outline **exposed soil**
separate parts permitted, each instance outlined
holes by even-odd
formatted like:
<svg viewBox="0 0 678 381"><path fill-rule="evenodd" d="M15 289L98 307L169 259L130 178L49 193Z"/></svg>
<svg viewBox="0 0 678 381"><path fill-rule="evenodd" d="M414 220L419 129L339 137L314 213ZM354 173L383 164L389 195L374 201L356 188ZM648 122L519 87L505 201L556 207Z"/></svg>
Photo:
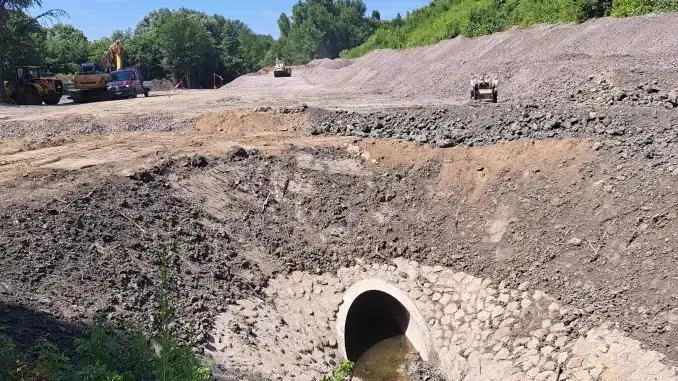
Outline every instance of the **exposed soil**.
<svg viewBox="0 0 678 381"><path fill-rule="evenodd" d="M678 337L670 328L678 311L673 286L678 280L675 273L676 211L678 200L671 189L677 179L660 179L646 172L618 170L609 156L596 154L587 142L521 142L460 150L422 149L403 143L387 148L373 140L347 150L300 150L281 157L264 158L240 148L224 159L195 158L134 175L135 179L110 181L65 204L56 200L40 207L21 205L3 211L1 247L7 272L5 298L39 309L47 308L61 316L81 319L101 310L115 317L135 317L149 326L148 314L152 308L153 280L165 259L179 275L178 297L184 320L183 332L191 342L203 341L211 319L229 300L257 293L272 274L294 270L329 271L351 264L355 256L379 261L400 255L429 264L441 264L511 283L528 281L582 310L571 317L581 329L612 320L631 335L676 359ZM399 149L403 157L381 165L364 162L366 156ZM407 149L425 152L419 157L407 158Z"/></svg>
<svg viewBox="0 0 678 381"><path fill-rule="evenodd" d="M245 76L222 89L158 95L129 101L43 107L0 107L0 264L0 308L8 312L0 320L24 347L44 335L61 343L81 333L82 324L101 311L116 320L131 318L151 330L155 285L163 262L175 274L181 336L190 343L207 343L214 316L239 297L267 297L261 293L271 275L296 270L323 272L354 264L356 257L379 263L400 256L428 264L439 264L515 286L526 281L577 308L569 318L576 332L608 321L678 365L678 272L678 166L676 41L673 31L678 15L650 16L625 20L603 19L579 25L542 26L474 39L460 39L406 52L381 51L355 61L317 61L295 69L292 78L273 79L270 74ZM467 100L468 78L479 68L500 73L500 104L480 104ZM223 369L223 379L245 377ZM40 310L50 315L28 316Z"/></svg>

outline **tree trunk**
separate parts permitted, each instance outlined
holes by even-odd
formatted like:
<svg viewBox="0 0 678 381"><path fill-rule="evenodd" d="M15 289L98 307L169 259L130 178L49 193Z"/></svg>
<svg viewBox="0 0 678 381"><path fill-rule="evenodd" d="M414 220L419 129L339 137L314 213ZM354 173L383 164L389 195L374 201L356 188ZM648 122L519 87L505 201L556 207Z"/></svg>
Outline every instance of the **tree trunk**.
<svg viewBox="0 0 678 381"><path fill-rule="evenodd" d="M190 64L188 64L187 67L186 77L187 79L187 89L190 89L191 87L191 71Z"/></svg>
<svg viewBox="0 0 678 381"><path fill-rule="evenodd" d="M0 60L0 100L4 100L6 96L5 92L5 88L4 79L5 81L4 72L4 64L5 63Z"/></svg>
<svg viewBox="0 0 678 381"><path fill-rule="evenodd" d="M0 52L3 52L0 55L0 101L5 100L6 96L4 83L5 79L4 71L6 46L4 46L4 42L0 42ZM7 19L7 11L6 13L7 0L0 0L0 39L4 40L4 26Z"/></svg>

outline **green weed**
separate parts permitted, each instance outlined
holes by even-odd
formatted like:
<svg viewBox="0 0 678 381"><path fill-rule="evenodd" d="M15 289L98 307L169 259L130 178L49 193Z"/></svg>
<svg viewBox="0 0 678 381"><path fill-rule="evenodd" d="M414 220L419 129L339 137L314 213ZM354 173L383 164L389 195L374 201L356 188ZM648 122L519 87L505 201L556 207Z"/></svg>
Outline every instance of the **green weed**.
<svg viewBox="0 0 678 381"><path fill-rule="evenodd" d="M351 379L355 365L352 361L345 360L341 363L336 365L332 370L330 375L324 377L319 381L347 381Z"/></svg>

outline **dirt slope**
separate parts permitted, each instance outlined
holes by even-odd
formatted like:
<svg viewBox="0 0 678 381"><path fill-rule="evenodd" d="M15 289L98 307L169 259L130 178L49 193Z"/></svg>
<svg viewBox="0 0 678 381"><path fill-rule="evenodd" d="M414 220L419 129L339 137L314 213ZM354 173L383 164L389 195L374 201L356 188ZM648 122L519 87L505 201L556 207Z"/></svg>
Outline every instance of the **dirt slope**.
<svg viewBox="0 0 678 381"><path fill-rule="evenodd" d="M505 32L477 38L460 37L431 46L400 51L378 50L356 60L316 60L308 67L295 70L293 82L307 83L310 91L326 91L360 93L408 99L414 102L435 98L447 103L467 101L471 76L485 73L498 76L500 83L500 101L539 100L546 97L566 98L569 92L574 91L591 76L603 78L620 87L634 88L640 84L656 81L661 88L678 88L678 43L674 32L678 19L678 14L663 14L621 19L608 18L593 20L582 24L540 25L527 29L517 27ZM243 76L224 88L228 91L237 91L255 86L265 87L264 82L268 82L274 92L286 81L270 82L266 76ZM312 86L321 90L311 90Z"/></svg>
<svg viewBox="0 0 678 381"><path fill-rule="evenodd" d="M1 244L5 272L3 299L73 319L83 319L97 312L108 312L113 318L132 317L145 324L152 304L153 278L163 257L180 278L178 293L183 319L182 331L191 342L204 341L212 318L228 300L257 293L271 275L292 270L325 271L352 264L356 256L378 262L401 256L429 264L438 264L516 284L528 281L580 309L569 318L578 331L610 321L644 343L678 361L678 331L672 329L678 322L678 303L674 294L677 232L675 178L659 178L641 172L621 179L615 158L592 150L590 142L521 142L466 149L426 149L405 143L366 141L346 149L305 149L269 159L238 149L225 159L192 159L138 174L134 179L109 180L65 204L57 200L41 205L14 205L0 214Z"/></svg>

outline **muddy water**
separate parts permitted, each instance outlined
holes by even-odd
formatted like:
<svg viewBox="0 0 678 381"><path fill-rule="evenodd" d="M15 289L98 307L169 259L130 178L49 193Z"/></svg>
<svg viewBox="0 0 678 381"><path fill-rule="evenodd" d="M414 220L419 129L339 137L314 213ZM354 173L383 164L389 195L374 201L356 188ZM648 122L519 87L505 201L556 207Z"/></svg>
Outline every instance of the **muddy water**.
<svg viewBox="0 0 678 381"><path fill-rule="evenodd" d="M386 339L376 344L366 351L355 363L354 376L363 381L409 381L411 380L405 369L407 364L412 361L416 352L407 338L403 335Z"/></svg>

